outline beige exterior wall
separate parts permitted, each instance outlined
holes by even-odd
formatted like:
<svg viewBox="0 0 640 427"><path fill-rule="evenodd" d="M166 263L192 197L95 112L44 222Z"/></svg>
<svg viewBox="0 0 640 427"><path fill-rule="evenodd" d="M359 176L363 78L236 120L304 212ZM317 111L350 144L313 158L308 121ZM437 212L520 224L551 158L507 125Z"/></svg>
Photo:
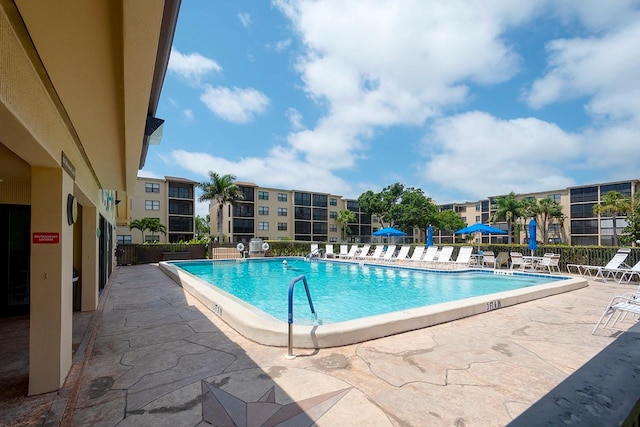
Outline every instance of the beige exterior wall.
<svg viewBox="0 0 640 427"><path fill-rule="evenodd" d="M69 0L42 2L17 0L0 2L0 205L29 205L30 228L21 236L31 242L29 252L31 263L27 277L30 297L29 395L57 390L63 384L71 365L71 341L74 282L73 269L80 271L81 310L93 310L97 307L99 286L108 280L109 262L116 262L108 253L99 260L98 243L110 248L108 237L115 239L115 233L100 234L100 223L108 230L116 223L116 192L133 191L143 143L146 115L156 109L150 106L156 78L155 71L158 64L164 69L167 61L157 60L160 51L169 51L171 43L162 33L163 16L176 2L154 0L122 3L103 0L80 2ZM70 194L78 202L78 221L69 223L68 202ZM168 22L172 34L178 8ZM99 261L105 261L103 277L99 277ZM8 283L0 281L0 286L9 287ZM50 240L37 238L46 235Z"/></svg>
<svg viewBox="0 0 640 427"><path fill-rule="evenodd" d="M171 228L169 208L170 199L190 202L193 209L191 215L183 214L174 214L190 221L192 228L192 235L195 231L195 182L180 178L166 179L139 177L136 184L135 192L131 193L132 197L119 204L126 204L127 208L122 210L129 213L129 218L118 218L117 234L121 239L130 237L132 244L140 244L152 238L160 243L169 243L171 233L182 233ZM143 235L139 229L129 229L130 221L143 219L144 218L157 218L167 229L166 233L152 233L146 229ZM191 189L192 198L179 198L169 197L171 183L178 185L188 185ZM159 192L147 191L147 184L153 188L157 188ZM158 209L154 210L156 205Z"/></svg>

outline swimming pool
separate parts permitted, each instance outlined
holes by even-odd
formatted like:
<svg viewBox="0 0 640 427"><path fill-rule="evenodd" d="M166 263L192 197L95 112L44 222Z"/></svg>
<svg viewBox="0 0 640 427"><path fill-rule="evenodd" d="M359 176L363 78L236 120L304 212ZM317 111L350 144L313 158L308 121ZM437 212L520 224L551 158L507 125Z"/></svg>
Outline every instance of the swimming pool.
<svg viewBox="0 0 640 427"><path fill-rule="evenodd" d="M585 286L587 280L545 275L522 274L494 275L492 270L452 272L437 272L430 270L400 268L375 264L317 260L308 261L302 258L271 258L258 260L188 261L161 263L159 267L242 334L260 343L271 345L286 345L287 295L290 281L300 275L306 276L319 322L311 316L303 286L297 286L294 293L295 346L317 348L348 344L433 325Z"/></svg>

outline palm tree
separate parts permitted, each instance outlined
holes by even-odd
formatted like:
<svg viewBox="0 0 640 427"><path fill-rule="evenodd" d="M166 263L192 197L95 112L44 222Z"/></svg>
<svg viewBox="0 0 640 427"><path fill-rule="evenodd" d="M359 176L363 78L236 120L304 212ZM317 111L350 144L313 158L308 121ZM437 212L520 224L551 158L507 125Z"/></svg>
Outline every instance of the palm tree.
<svg viewBox="0 0 640 427"><path fill-rule="evenodd" d="M166 226L160 223L160 220L156 218L145 218L149 220L147 225L147 229L151 232L152 240L156 241L155 240L154 237L155 237L154 233L161 233L165 235L166 235Z"/></svg>
<svg viewBox="0 0 640 427"><path fill-rule="evenodd" d="M593 214L606 217L612 217L613 221L613 247L618 245L617 241L616 222L617 217L625 215L631 211L632 205L630 198L626 197L622 194L616 191L610 191L601 196L601 202L597 204L593 207Z"/></svg>
<svg viewBox="0 0 640 427"><path fill-rule="evenodd" d="M345 209L338 212L336 218L336 222L341 223L342 236L342 240L345 241L345 234L346 224L356 222L356 217L354 212Z"/></svg>
<svg viewBox="0 0 640 427"><path fill-rule="evenodd" d="M218 210L217 222L219 234L218 242L222 244L223 238L223 223L222 218L224 205L228 203L235 205L238 200L242 200L243 196L240 191L239 186L235 183L236 177L230 174L220 175L214 171L209 171L210 181L197 184L202 191L199 201L216 201Z"/></svg>
<svg viewBox="0 0 640 427"><path fill-rule="evenodd" d="M140 219L137 219L130 221L129 228L130 230L135 229L136 229L140 230L141 234L142 243L144 243L144 231L148 229L149 229L149 222L150 218L144 218Z"/></svg>
<svg viewBox="0 0 640 427"><path fill-rule="evenodd" d="M555 200L548 198L544 198L539 201L537 214L541 226L540 228L542 232L542 241L546 243L548 242L548 234L550 223L554 220L559 220L563 219L562 206Z"/></svg>
<svg viewBox="0 0 640 427"><path fill-rule="evenodd" d="M506 221L508 226L509 233L508 242L510 245L512 242L512 225L515 220L523 216L522 202L516 198L515 193L511 192L507 196L497 197L495 201L497 209L493 214L492 221Z"/></svg>

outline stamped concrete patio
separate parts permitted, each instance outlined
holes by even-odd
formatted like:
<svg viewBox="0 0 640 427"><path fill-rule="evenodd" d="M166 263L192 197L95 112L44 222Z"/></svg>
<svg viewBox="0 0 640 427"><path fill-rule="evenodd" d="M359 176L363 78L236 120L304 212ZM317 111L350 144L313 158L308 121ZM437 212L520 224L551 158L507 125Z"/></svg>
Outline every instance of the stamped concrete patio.
<svg viewBox="0 0 640 427"><path fill-rule="evenodd" d="M102 297L99 309L87 320L78 321L78 343L72 371L63 389L56 393L0 402L0 425L141 426L270 425L373 426L505 426L610 343L633 323L625 322L591 336L591 330L611 296L632 290L636 286L593 282L587 288L494 311L437 326L349 346L317 350L297 350L297 359L286 360L287 349L262 346L242 337L163 274L156 265L118 267Z"/></svg>

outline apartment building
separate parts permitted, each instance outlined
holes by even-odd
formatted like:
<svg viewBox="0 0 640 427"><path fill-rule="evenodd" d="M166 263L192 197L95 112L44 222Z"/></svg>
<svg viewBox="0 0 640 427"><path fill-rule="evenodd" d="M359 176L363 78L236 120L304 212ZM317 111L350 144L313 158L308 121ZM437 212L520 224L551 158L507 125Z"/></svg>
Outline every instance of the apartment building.
<svg viewBox="0 0 640 427"><path fill-rule="evenodd" d="M195 235L195 188L198 183L184 178L166 176L162 179L137 177L135 193L129 198L125 208L129 212L118 222L117 233L117 243L127 244L148 242L173 243L192 240ZM144 218L157 218L166 228L166 233L152 232L148 230L129 229L130 221L143 219Z"/></svg>
<svg viewBox="0 0 640 427"><path fill-rule="evenodd" d="M356 215L356 222L347 224L350 231L343 239L352 242L369 242L373 232L379 228L377 219L371 217L360 209L357 200L344 199L339 195L262 187L254 183L238 182L244 199L235 206L224 206L222 218L225 242L245 242L256 236L268 240L288 240L339 242L343 240L341 226L336 220L339 211L346 208ZM627 224L625 218L618 218L615 225L612 218L594 215L593 207L602 200L602 196L610 191L617 191L628 197L634 196L640 188L640 180L627 180L521 194L516 195L518 199L551 199L559 203L565 216L564 222L550 221L547 232L547 243L570 243L574 245L613 245L613 234L620 235ZM441 210L454 210L466 224L488 223L497 210L496 199L500 196L491 196L481 200L439 205ZM519 218L514 224L513 242L525 243L528 237L527 222ZM434 244L454 243L457 239L453 232L435 230ZM213 202L210 206L212 236L218 234L218 208ZM508 236L482 236L484 243L508 243ZM414 230L413 237L415 241L424 241L423 230ZM507 222L496 222L495 226L506 231L508 227Z"/></svg>
<svg viewBox="0 0 640 427"><path fill-rule="evenodd" d="M344 199L340 196L333 194L262 187L254 183L237 181L238 185L243 198L233 206L229 205L224 206L220 217L217 203L213 200L210 206L210 226L212 236L217 237L221 221L223 226L223 238L225 242L248 242L252 238L257 237L267 240L290 240L328 242L337 242L342 240L342 226L337 222L338 212L347 209L351 210L356 215L356 222L347 224L352 235L371 234L371 222L369 216L360 211L357 201Z"/></svg>

